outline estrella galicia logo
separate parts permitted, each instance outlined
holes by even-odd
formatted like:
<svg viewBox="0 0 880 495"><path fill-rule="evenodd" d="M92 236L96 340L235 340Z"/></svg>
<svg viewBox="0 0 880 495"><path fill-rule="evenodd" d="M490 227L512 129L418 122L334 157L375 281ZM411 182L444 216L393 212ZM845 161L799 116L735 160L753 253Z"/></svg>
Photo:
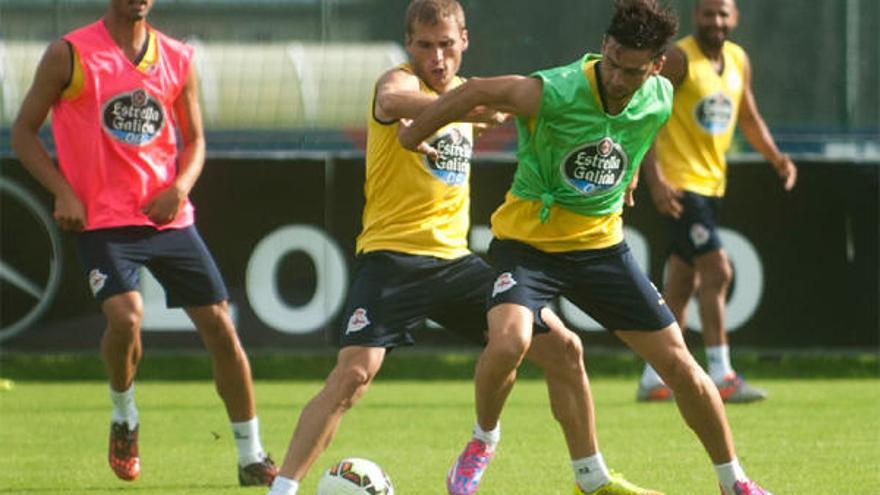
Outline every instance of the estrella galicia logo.
<svg viewBox="0 0 880 495"><path fill-rule="evenodd" d="M165 122L164 110L158 100L141 88L133 91L117 95L104 104L102 111L102 119L104 130L117 140L127 144L139 146L149 142L159 135Z"/></svg>
<svg viewBox="0 0 880 495"><path fill-rule="evenodd" d="M710 134L717 135L726 131L731 125L733 114L733 101L725 94L718 92L702 99L697 105L694 110L694 116L700 127Z"/></svg>
<svg viewBox="0 0 880 495"><path fill-rule="evenodd" d="M566 155L561 164L561 172L567 183L573 187L580 193L587 196L606 191L616 186L622 181L628 166L628 158L621 146L608 137L604 137L599 141L580 146Z"/></svg>
<svg viewBox="0 0 880 495"><path fill-rule="evenodd" d="M428 143L438 151L439 157L436 162L425 155L424 162L432 174L448 185L455 186L465 183L468 177L472 154L472 144L469 136L466 136L458 127L452 127Z"/></svg>

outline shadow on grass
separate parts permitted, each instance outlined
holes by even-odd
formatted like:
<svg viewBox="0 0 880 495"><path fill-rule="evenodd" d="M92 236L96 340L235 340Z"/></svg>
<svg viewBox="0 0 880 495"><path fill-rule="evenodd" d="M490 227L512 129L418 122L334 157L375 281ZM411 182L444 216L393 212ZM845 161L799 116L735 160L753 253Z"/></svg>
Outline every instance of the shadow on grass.
<svg viewBox="0 0 880 495"><path fill-rule="evenodd" d="M836 353L795 351L766 353L733 349L733 360L738 370L754 378L789 378L812 379L847 378L880 378L880 353L867 351ZM104 366L98 354L40 354L0 353L0 377L16 380L64 381L69 380L106 380ZM377 379L440 380L471 379L478 354L472 351L433 352L402 350L389 354ZM335 353L285 354L250 350L249 354L254 378L258 380L324 380L335 363ZM211 361L206 353L146 353L139 367L138 380L166 380L170 381L211 379ZM630 352L609 349L589 351L584 361L591 376L636 377L642 370L642 361ZM540 370L526 362L517 373L520 379L541 378Z"/></svg>

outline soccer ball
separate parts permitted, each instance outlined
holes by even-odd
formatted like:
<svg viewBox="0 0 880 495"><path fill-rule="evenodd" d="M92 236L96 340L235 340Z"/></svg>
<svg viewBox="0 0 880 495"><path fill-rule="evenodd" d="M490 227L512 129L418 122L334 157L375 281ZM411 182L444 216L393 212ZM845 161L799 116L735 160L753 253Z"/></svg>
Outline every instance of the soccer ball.
<svg viewBox="0 0 880 495"><path fill-rule="evenodd" d="M330 467L322 476L317 486L317 495L394 495L394 490L391 480L379 466L370 460L352 457L344 459Z"/></svg>

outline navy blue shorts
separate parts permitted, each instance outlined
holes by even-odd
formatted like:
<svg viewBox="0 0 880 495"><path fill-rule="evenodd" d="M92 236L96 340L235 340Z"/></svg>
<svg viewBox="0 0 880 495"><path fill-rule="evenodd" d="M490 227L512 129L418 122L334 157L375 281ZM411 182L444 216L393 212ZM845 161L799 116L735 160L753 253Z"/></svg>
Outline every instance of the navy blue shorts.
<svg viewBox="0 0 880 495"><path fill-rule="evenodd" d="M145 266L163 287L166 293L166 303L168 307L191 307L211 305L228 299L228 293L218 268L194 225L180 229L158 230L149 226L130 226L82 232L76 236L79 256L86 273L93 295L101 302L112 296L138 289L140 282L140 269Z"/></svg>
<svg viewBox="0 0 880 495"><path fill-rule="evenodd" d="M489 251L490 259L496 270L496 277L491 290L490 307L505 303L515 303L536 312L549 305L556 296L564 296L608 330L633 330L652 331L664 329L676 320L656 288L639 268L625 242L603 249L548 253L518 241L493 239Z"/></svg>
<svg viewBox="0 0 880 495"><path fill-rule="evenodd" d="M345 306L340 338L340 347L353 345L390 348L415 343L413 332L429 318L454 333L473 343L484 344L487 326L486 311L486 293L493 277L493 271L484 260L473 254L451 260L386 251L375 251L357 256L354 278Z"/></svg>
<svg viewBox="0 0 880 495"><path fill-rule="evenodd" d="M722 248L717 229L717 218L720 210L721 198L700 195L685 190L681 202L683 209L682 215L678 219L667 217L667 225L670 244L670 252L678 256L688 263L692 263L695 257Z"/></svg>

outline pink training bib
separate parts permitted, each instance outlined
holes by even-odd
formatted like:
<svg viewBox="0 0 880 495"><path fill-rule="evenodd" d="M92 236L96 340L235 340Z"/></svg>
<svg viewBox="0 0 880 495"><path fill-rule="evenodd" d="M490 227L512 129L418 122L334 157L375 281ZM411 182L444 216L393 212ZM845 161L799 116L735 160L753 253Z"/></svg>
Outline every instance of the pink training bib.
<svg viewBox="0 0 880 495"><path fill-rule="evenodd" d="M187 198L172 223L156 226L141 210L153 197L171 184L177 175L177 143L173 104L183 88L189 72L193 51L191 47L149 28L151 36L155 36L157 57L154 63L144 68L139 68L127 58L111 37L103 22L99 21L71 32L64 37L75 48L83 73L82 91L70 99L60 98L53 108L52 127L60 169L85 207L87 214L86 230L121 226L152 225L162 229L186 227L194 222L194 209Z"/></svg>

